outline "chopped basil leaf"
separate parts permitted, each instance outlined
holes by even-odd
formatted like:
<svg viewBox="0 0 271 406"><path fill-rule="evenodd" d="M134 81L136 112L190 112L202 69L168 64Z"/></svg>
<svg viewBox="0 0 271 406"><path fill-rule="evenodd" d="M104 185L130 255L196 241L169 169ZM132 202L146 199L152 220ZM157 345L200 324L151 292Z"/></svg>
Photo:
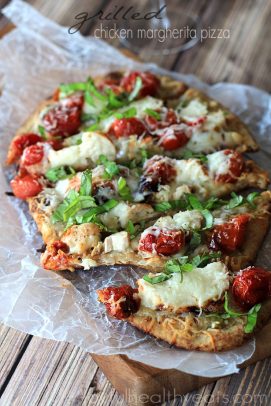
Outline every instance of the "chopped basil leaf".
<svg viewBox="0 0 271 406"><path fill-rule="evenodd" d="M259 312L261 308L261 304L257 304L251 308L247 314L247 321L246 325L244 329L245 333L251 333L254 329L256 325L257 321L258 312Z"/></svg>
<svg viewBox="0 0 271 406"><path fill-rule="evenodd" d="M254 192L250 193L246 198L246 201L249 203L252 208L256 208L256 206L254 202L255 198L257 198L259 196L259 192Z"/></svg>
<svg viewBox="0 0 271 406"><path fill-rule="evenodd" d="M118 192L120 197L125 200L131 201L132 199L131 191L130 190L125 179L122 177L121 176L118 180L117 187L118 185Z"/></svg>
<svg viewBox="0 0 271 406"><path fill-rule="evenodd" d="M199 232L195 231L192 234L192 235L189 245L190 249L192 250L198 247L201 243L201 234Z"/></svg>
<svg viewBox="0 0 271 406"><path fill-rule="evenodd" d="M257 321L257 315L261 308L261 304L257 304L250 309L247 313L240 313L236 312L229 308L228 297L228 295L226 291L225 293L225 297L224 308L226 312L230 317L234 317L247 316L247 322L244 328L245 333L251 333L254 329L256 325Z"/></svg>
<svg viewBox="0 0 271 406"><path fill-rule="evenodd" d="M134 107L132 107L128 109L122 112L123 113L119 112L115 113L114 115L117 119L130 118L136 116L137 112L136 108Z"/></svg>
<svg viewBox="0 0 271 406"><path fill-rule="evenodd" d="M145 275L144 274L143 279L149 283L154 284L160 283L165 281L171 278L172 276L173 275L168 275L163 273L157 276L151 277L147 275Z"/></svg>
<svg viewBox="0 0 271 406"><path fill-rule="evenodd" d="M40 125L38 125L38 131L41 137L46 140L47 139L46 132L44 127Z"/></svg>
<svg viewBox="0 0 271 406"><path fill-rule="evenodd" d="M201 214L204 216L205 220L205 225L203 229L204 230L212 228L213 224L213 216L211 212L209 210L205 209L203 210L201 210Z"/></svg>
<svg viewBox="0 0 271 406"><path fill-rule="evenodd" d="M79 189L79 194L82 196L87 196L91 195L92 185L92 174L91 170L87 169L82 173L80 191Z"/></svg>
<svg viewBox="0 0 271 406"><path fill-rule="evenodd" d="M64 97L73 93L77 91L82 91L86 90L86 82L73 82L75 83L62 84L61 83L59 87L60 89L60 96L63 97Z"/></svg>
<svg viewBox="0 0 271 406"><path fill-rule="evenodd" d="M45 176L48 180L52 182L56 182L59 180L61 180L69 177L74 175L76 173L74 169L72 167L68 166L59 166L61 167L57 167L49 169L45 174Z"/></svg>
<svg viewBox="0 0 271 406"><path fill-rule="evenodd" d="M189 203L192 208L192 209L201 210L203 209L203 207L201 203L197 197L195 195L191 194L187 194L187 198Z"/></svg>
<svg viewBox="0 0 271 406"><path fill-rule="evenodd" d="M136 79L134 87L132 91L129 95L128 97L128 101L131 101L135 99L138 95L141 89L142 85L142 80L140 76L139 75Z"/></svg>
<svg viewBox="0 0 271 406"><path fill-rule="evenodd" d="M221 257L221 252L217 252L215 253L211 253L200 255L195 256L192 260L192 264L197 267L201 268L205 267L208 263L210 263L212 259L216 259Z"/></svg>
<svg viewBox="0 0 271 406"><path fill-rule="evenodd" d="M111 109L116 109L121 107L127 104L127 101L123 98L122 98L114 93L112 89L108 88L110 89L106 89L106 91L108 98L108 108Z"/></svg>
<svg viewBox="0 0 271 406"><path fill-rule="evenodd" d="M87 92L91 93L93 95L98 99L102 101L107 101L107 96L98 91L94 83L92 78L88 78L86 85Z"/></svg>
<svg viewBox="0 0 271 406"><path fill-rule="evenodd" d="M105 170L104 177L106 179L112 179L115 175L119 174L119 168L117 164L113 161L108 160L108 158L104 155L100 155L98 161L98 163L103 165Z"/></svg>
<svg viewBox="0 0 271 406"><path fill-rule="evenodd" d="M148 108L146 108L144 112L148 115L156 119L157 120L161 120L161 114L158 112L152 109Z"/></svg>
<svg viewBox="0 0 271 406"><path fill-rule="evenodd" d="M85 103L93 107L95 106L95 104L93 98L90 93L86 92L84 94L84 99Z"/></svg>
<svg viewBox="0 0 271 406"><path fill-rule="evenodd" d="M132 221L130 220L129 220L127 225L126 230L130 235L130 238L133 238L135 235L135 227Z"/></svg>
<svg viewBox="0 0 271 406"><path fill-rule="evenodd" d="M141 160L142 166L143 166L145 162L149 157L148 151L146 149L142 148L140 150L141 156Z"/></svg>
<svg viewBox="0 0 271 406"><path fill-rule="evenodd" d="M172 207L170 203L168 202L160 202L162 203L158 203L154 205L154 210L158 212L164 212L171 209Z"/></svg>
<svg viewBox="0 0 271 406"><path fill-rule="evenodd" d="M204 163L208 162L208 158L203 154L193 152L189 150L186 150L182 155L182 159L188 159L192 158L194 159L198 159L203 163Z"/></svg>
<svg viewBox="0 0 271 406"><path fill-rule="evenodd" d="M243 196L239 195L238 195L234 192L231 193L231 198L227 205L226 204L225 209L232 209L239 206L243 204L244 200Z"/></svg>

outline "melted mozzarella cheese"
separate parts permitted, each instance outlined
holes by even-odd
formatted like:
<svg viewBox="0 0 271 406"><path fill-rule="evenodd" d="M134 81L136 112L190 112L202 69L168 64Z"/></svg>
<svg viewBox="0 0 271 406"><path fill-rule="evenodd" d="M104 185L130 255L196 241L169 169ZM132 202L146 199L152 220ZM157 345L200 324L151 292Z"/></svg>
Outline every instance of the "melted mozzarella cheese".
<svg viewBox="0 0 271 406"><path fill-rule="evenodd" d="M149 109L156 110L162 108L163 104L162 100L156 99L150 96L145 97L145 98L135 101L131 103L127 106L121 108L116 111L118 113L122 113L128 109L129 107L129 109L134 107L136 109L136 113L135 117L141 119L146 115L145 109ZM107 132L116 118L115 115L114 115L100 121L100 127L103 132Z"/></svg>
<svg viewBox="0 0 271 406"><path fill-rule="evenodd" d="M209 173L212 178L214 178L218 175L225 174L229 172L229 160L231 155L225 155L223 151L219 151L214 153L207 156L208 160L208 163Z"/></svg>
<svg viewBox="0 0 271 406"><path fill-rule="evenodd" d="M112 251L123 252L124 252L128 250L130 246L130 242L128 233L125 231L120 231L122 232L115 233L105 238L104 243L104 249L105 253L108 253Z"/></svg>
<svg viewBox="0 0 271 406"><path fill-rule="evenodd" d="M129 219L133 222L140 222L141 220L145 220L153 217L154 210L150 205L146 204L134 204L130 205L124 202L118 202L120 203L108 212L100 215L101 221L109 228L118 228L120 225L123 229L127 226Z"/></svg>
<svg viewBox="0 0 271 406"><path fill-rule="evenodd" d="M193 99L195 100L191 100L187 106L183 108L177 109L180 110L180 114L183 119L187 121L193 121L201 117L202 117L206 116L208 112L207 108L207 104L197 99Z"/></svg>
<svg viewBox="0 0 271 406"><path fill-rule="evenodd" d="M110 160L115 160L116 154L116 150L112 142L105 136L98 133L92 132L87 132L82 134L82 143L78 145L74 145L69 147L64 148L58 151L50 150L48 157L51 167L55 167L64 165L68 165L73 167L77 169L82 169L94 164L98 161L100 155L105 155Z"/></svg>
<svg viewBox="0 0 271 406"><path fill-rule="evenodd" d="M209 131L214 129L217 127L222 127L225 123L225 117L222 110L217 110L219 111L208 113L207 118L208 119L204 122L203 127L204 129Z"/></svg>
<svg viewBox="0 0 271 406"><path fill-rule="evenodd" d="M173 220L177 228L181 228L185 230L195 230L200 229L202 224L203 218L202 214L197 210L193 210L189 211L186 211L177 213L173 216Z"/></svg>
<svg viewBox="0 0 271 406"><path fill-rule="evenodd" d="M175 163L175 168L177 172L176 178L176 182L178 185L183 184L194 185L201 184L205 182L208 182L209 178L207 174L205 174L203 167L200 161L192 158L193 159L183 160L176 160Z"/></svg>
<svg viewBox="0 0 271 406"><path fill-rule="evenodd" d="M176 224L172 218L171 216L164 216L166 217L161 217L156 221L154 225L160 228L161 229L165 229L163 228L170 229L177 229Z"/></svg>
<svg viewBox="0 0 271 406"><path fill-rule="evenodd" d="M97 266L97 262L89 258L83 258L81 261L81 266L82 266L84 270L88 270L93 267Z"/></svg>
<svg viewBox="0 0 271 406"><path fill-rule="evenodd" d="M195 307L202 308L211 301L216 301L222 298L223 294L229 287L229 277L227 268L221 261L208 264L205 268L195 268L192 272L183 272L183 281L181 273L174 273L171 278L163 282L155 284L151 284L143 279L138 280L139 292L139 296L141 299L141 305L155 310L158 309L168 310L174 312L180 312L185 309L191 307ZM150 276L157 276L156 273Z"/></svg>

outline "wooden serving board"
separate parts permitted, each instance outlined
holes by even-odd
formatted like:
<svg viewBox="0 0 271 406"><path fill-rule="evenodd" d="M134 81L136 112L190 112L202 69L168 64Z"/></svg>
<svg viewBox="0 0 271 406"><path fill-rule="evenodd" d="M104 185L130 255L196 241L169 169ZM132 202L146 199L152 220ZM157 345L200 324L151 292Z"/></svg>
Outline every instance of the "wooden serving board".
<svg viewBox="0 0 271 406"><path fill-rule="evenodd" d="M108 356L91 354L93 359L103 371L106 376L111 382L118 392L121 393L126 401L130 406L149 405L159 404L165 401L199 388L204 385L217 380L219 378L206 378L193 375L173 369L160 369L148 366L142 363L130 360L127 356L120 355ZM240 366L240 368L246 367L270 356L271 356L271 321L256 335L256 351L250 359Z"/></svg>
<svg viewBox="0 0 271 406"><path fill-rule="evenodd" d="M219 378L208 378L196 376L173 369L159 369L131 360L127 356L121 355L114 355L110 356L91 354L92 357L119 393L122 394L127 404L131 406L147 405L158 405L165 401L199 388L204 385L215 381ZM270 356L271 356L271 321L257 334L256 341L256 349L251 359L242 364L240 368L246 367ZM0 38L7 34L15 27L9 23L0 29ZM139 60L137 56L127 49L120 49L124 54L132 59Z"/></svg>

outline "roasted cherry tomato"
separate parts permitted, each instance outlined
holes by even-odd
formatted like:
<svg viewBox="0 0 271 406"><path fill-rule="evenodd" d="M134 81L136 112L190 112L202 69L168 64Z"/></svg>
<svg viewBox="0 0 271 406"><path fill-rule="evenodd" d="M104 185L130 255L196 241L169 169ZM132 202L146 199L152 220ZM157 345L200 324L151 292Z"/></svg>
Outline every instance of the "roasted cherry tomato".
<svg viewBox="0 0 271 406"><path fill-rule="evenodd" d="M156 131L154 130L165 128L178 123L178 119L176 113L171 109L169 109L166 113L164 117L161 117L161 121L152 116L148 115L144 119L149 130L152 131ZM162 112L161 115L163 114Z"/></svg>
<svg viewBox="0 0 271 406"><path fill-rule="evenodd" d="M250 267L241 271L240 274L235 277L232 288L233 295L238 302L243 305L252 306L265 300L271 296L271 272L270 272L258 267Z"/></svg>
<svg viewBox="0 0 271 406"><path fill-rule="evenodd" d="M39 144L32 145L26 148L25 149L22 158L21 162L21 166L35 165L42 161L44 154L43 144L39 143Z"/></svg>
<svg viewBox="0 0 271 406"><path fill-rule="evenodd" d="M143 134L146 130L146 129L143 123L138 119L134 117L129 118L117 119L112 123L110 130L109 129L109 134L114 136L117 138L126 137L131 135L135 135L139 136Z"/></svg>
<svg viewBox="0 0 271 406"><path fill-rule="evenodd" d="M153 157L153 158L148 161L147 166L144 172L144 176L149 176L154 179L158 181L158 183L162 184L166 184L169 183L175 178L176 174L176 170L173 165L168 158Z"/></svg>
<svg viewBox="0 0 271 406"><path fill-rule="evenodd" d="M160 229L154 226L146 236L144 233L139 242L139 250L148 252L160 255L171 255L175 254L180 251L180 250L185 244L185 236L183 232L179 230L174 230Z"/></svg>
<svg viewBox="0 0 271 406"><path fill-rule="evenodd" d="M229 156L228 161L228 172L224 174L221 174L216 177L216 181L218 182L227 183L232 183L236 182L237 178L242 174L244 167L244 160L241 154L236 151L228 149L222 152L226 155Z"/></svg>
<svg viewBox="0 0 271 406"><path fill-rule="evenodd" d="M99 301L105 304L108 313L113 317L120 319L124 319L128 317L132 314L137 312L139 308L140 304L140 300L137 295L138 290L133 288L128 285L124 285L119 287L108 287L97 291Z"/></svg>
<svg viewBox="0 0 271 406"><path fill-rule="evenodd" d="M246 214L241 214L231 220L227 223L215 226L212 232L209 245L212 249L216 250L220 250L227 252L231 252L236 250L236 249L241 247L244 240L246 229L247 224L250 219L250 215Z"/></svg>
<svg viewBox="0 0 271 406"><path fill-rule="evenodd" d="M35 196L42 191L43 187L40 182L39 177L30 175L31 174L27 174L22 176L19 175L14 178L10 183L12 189L15 196L22 199L27 199L27 198Z"/></svg>
<svg viewBox="0 0 271 406"><path fill-rule="evenodd" d="M47 132L54 136L69 136L75 134L78 130L81 124L81 114L83 102L83 96L74 96L60 101L59 104L52 108L43 116L42 121L45 128Z"/></svg>
<svg viewBox="0 0 271 406"><path fill-rule="evenodd" d="M25 148L35 144L44 141L41 139L43 138L38 135L34 133L24 133L26 134L22 134L18 137L13 140L11 146L12 153L11 154L12 156L8 159L10 164L14 162L21 157L22 154Z"/></svg>
<svg viewBox="0 0 271 406"><path fill-rule="evenodd" d="M126 92L130 93L133 91L136 81L137 77L140 77L142 81L142 85L140 90L139 93L139 97L144 97L148 95L153 96L157 93L157 90L160 84L160 82L158 78L153 74L149 72L144 72L134 71L129 74L128 75L123 77L121 81L121 85L125 90Z"/></svg>
<svg viewBox="0 0 271 406"><path fill-rule="evenodd" d="M160 138L159 145L160 145L166 150L175 150L175 149L183 147L189 140L189 138L186 132L182 129L180 125L172 125L172 126L165 129L163 133L159 134Z"/></svg>
<svg viewBox="0 0 271 406"><path fill-rule="evenodd" d="M44 251L46 252L42 254L41 260L42 266L46 269L50 270L52 269L56 271L66 269L70 269L71 264L72 260L69 255L69 246L61 240L58 240L54 242L49 246L47 246L47 251Z"/></svg>

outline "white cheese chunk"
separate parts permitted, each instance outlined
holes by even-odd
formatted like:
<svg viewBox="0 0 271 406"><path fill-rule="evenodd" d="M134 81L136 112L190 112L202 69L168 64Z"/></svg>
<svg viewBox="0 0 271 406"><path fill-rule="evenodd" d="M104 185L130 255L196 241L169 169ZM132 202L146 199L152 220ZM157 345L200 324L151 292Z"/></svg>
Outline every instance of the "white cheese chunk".
<svg viewBox="0 0 271 406"><path fill-rule="evenodd" d="M101 134L93 132L87 132L82 134L82 143L78 145L74 145L69 147L64 148L58 151L50 150L48 157L51 167L55 167L64 165L68 165L73 167L77 169L82 169L94 164L98 161L100 154L106 155L109 160L115 160L116 154L116 150L112 142L105 136Z"/></svg>
<svg viewBox="0 0 271 406"><path fill-rule="evenodd" d="M190 210L182 212L176 213L173 217L173 221L175 225L175 227L179 229L181 228L185 230L196 230L200 229L202 224L203 218L202 214L197 210L193 210L189 211Z"/></svg>
<svg viewBox="0 0 271 406"><path fill-rule="evenodd" d="M176 179L176 183L179 185L183 184L194 185L203 184L204 182L208 182L209 178L207 174L204 171L204 169L200 161L192 158L193 159L183 160L176 160L175 163L175 168L177 172Z"/></svg>
<svg viewBox="0 0 271 406"><path fill-rule="evenodd" d="M207 104L197 99L193 99L195 100L191 100L187 106L183 108L178 108L176 109L181 111L180 112L181 117L187 121L194 121L201 117L202 117L206 116L208 112L207 108Z"/></svg>
<svg viewBox="0 0 271 406"><path fill-rule="evenodd" d="M217 127L222 127L225 123L225 117L222 110L218 110L218 111L208 113L207 118L207 119L204 123L203 127L204 129L209 131L214 129Z"/></svg>
<svg viewBox="0 0 271 406"><path fill-rule="evenodd" d="M88 270L93 267L97 266L97 262L89 258L83 258L81 261L81 266L82 266L84 270Z"/></svg>
<svg viewBox="0 0 271 406"><path fill-rule="evenodd" d="M230 156L232 155L225 155L223 151L219 151L214 153L207 156L208 160L208 163L209 173L212 178L214 178L218 175L225 174L229 172L229 164Z"/></svg>
<svg viewBox="0 0 271 406"><path fill-rule="evenodd" d="M143 279L138 280L139 292L139 296L141 299L141 305L154 310L160 308L174 312L180 312L190 307L195 307L202 308L211 301L216 301L222 298L223 294L229 287L229 277L227 268L221 261L208 264L205 268L195 268L192 272L183 272L183 282L181 273L174 273L172 278L160 283L155 284L151 284ZM158 276L156 274L152 276Z"/></svg>
<svg viewBox="0 0 271 406"><path fill-rule="evenodd" d="M124 252L129 249L130 243L129 236L127 232L126 231L123 231L116 233L109 236L105 238L104 243L104 253L108 253L112 251Z"/></svg>
<svg viewBox="0 0 271 406"><path fill-rule="evenodd" d="M173 230L177 228L176 224L172 218L171 216L163 216L165 217L161 217L153 224L161 229L165 229L164 228Z"/></svg>

